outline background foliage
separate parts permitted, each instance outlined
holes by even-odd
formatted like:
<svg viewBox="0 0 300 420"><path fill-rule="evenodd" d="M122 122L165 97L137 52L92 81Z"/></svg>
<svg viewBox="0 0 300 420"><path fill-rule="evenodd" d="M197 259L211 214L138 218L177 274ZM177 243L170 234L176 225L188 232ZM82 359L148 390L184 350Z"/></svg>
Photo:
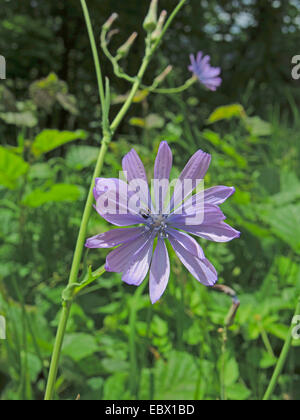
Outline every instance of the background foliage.
<svg viewBox="0 0 300 420"><path fill-rule="evenodd" d="M200 286L172 256L172 277L167 291L160 303L152 307L146 290L133 288L121 283L119 274L107 275L100 279L95 293L81 296L73 306L56 392L60 399L74 399L80 393L82 399L218 399L222 396L231 399L261 399L286 335L300 287L300 204L299 137L300 121L298 106L300 100L298 83L291 78L291 58L298 53L294 47L299 44L299 1L244 0L239 2L233 0L207 1L191 0L168 34L161 51L148 73L149 81L170 62L175 67L165 85L179 85L188 78L188 54L200 50L211 54L213 63L223 68L223 87L215 94L204 91L196 84L188 91L176 96L139 95L126 121L120 128L107 156L104 176L117 176L122 156L134 146L141 156L150 175L160 140L167 140L175 152L174 178L193 152L200 148L212 154L213 160L205 185L233 185L238 188L235 196L223 206L230 223L243 232L241 239L229 244L202 243L206 253L220 274L220 281L234 288L239 295L241 306L235 323L228 333L228 342L224 343L221 329L231 303L229 298ZM49 2L24 0L17 2L6 0L0 11L0 54L6 57L8 78L0 83L0 314L7 318L7 341L0 341L0 390L2 399L42 399L57 322L60 298L66 283L85 198L92 174L100 139L100 111L93 65L79 0ZM143 47L142 23L149 2L114 0L89 0L96 32L114 10L121 14L118 23L120 32L111 42L112 49L117 48L136 29L139 37L126 63L127 72L135 74ZM299 399L300 374L299 341L295 341L284 373L276 390L275 399ZM114 76L110 64L104 60L103 68L114 89L112 113L116 113L129 87ZM107 251L86 253L85 264L97 268L104 262ZM94 215L90 224L90 236L108 229L106 222ZM171 11L175 1L161 0L161 7Z"/></svg>

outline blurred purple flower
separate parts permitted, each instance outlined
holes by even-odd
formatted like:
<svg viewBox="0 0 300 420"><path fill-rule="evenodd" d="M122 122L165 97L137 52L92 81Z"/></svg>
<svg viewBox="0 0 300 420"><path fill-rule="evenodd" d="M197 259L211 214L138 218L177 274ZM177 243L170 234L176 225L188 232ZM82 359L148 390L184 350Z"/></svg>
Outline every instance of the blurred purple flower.
<svg viewBox="0 0 300 420"><path fill-rule="evenodd" d="M196 57L193 55L190 56L191 60L191 65L189 66L189 70L194 73L202 84L207 88L212 91L216 91L221 84L223 80L219 77L221 72L221 68L215 68L210 65L210 55L203 56L203 52L199 52Z"/></svg>
<svg viewBox="0 0 300 420"><path fill-rule="evenodd" d="M170 262L165 240L168 240L182 263L197 280L206 286L213 286L217 281L218 276L214 267L205 257L203 250L195 239L187 233L216 242L227 242L240 236L240 233L224 222L225 218L219 206L236 191L232 187L218 186L192 194L194 189L204 177L210 164L211 156L200 150L193 155L176 182L173 195L169 203L169 212L166 211L166 200L169 189L168 183L172 165L172 151L166 142L161 142L154 166L154 195L155 202L153 206L145 170L142 162L134 149L123 158L123 169L127 176L127 180L129 184L137 180L145 186L134 192L128 189L128 184L124 181L117 179L109 179L97 178L94 193L97 203L95 207L100 216L113 225L121 227L93 237L87 240L86 247L91 248L106 248L117 247L106 258L106 270L112 272L123 273L122 280L128 284L138 286L142 283L150 270L150 297L153 304L160 299L166 288L170 274ZM184 193L182 189L185 182L189 186L184 188ZM199 221L192 218L201 215ZM138 200L140 207L134 205ZM132 225L137 227L123 228Z"/></svg>

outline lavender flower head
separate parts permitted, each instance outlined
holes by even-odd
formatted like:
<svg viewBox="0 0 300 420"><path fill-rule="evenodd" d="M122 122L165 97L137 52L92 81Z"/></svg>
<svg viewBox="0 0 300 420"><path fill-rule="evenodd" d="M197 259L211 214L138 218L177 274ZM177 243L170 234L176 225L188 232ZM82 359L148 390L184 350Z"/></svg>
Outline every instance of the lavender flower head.
<svg viewBox="0 0 300 420"><path fill-rule="evenodd" d="M150 297L153 304L160 299L168 284L170 273L170 262L166 242L170 243L181 262L198 281L206 286L213 286L217 281L218 275L212 264L207 260L203 251L198 243L190 234L216 242L227 242L240 236L239 232L224 222L225 218L219 206L236 191L231 187L219 186L204 190L195 189L203 180L211 161L211 156L200 150L193 155L177 180L173 183L172 196L170 195L169 180L172 164L172 151L166 142L161 142L154 166L153 194L151 195L144 166L135 150L131 150L123 159L123 170L127 177L127 182L120 179L111 179L97 178L94 190L97 212L107 221L116 226L121 227L93 237L87 240L86 248L117 248L108 254L106 261L106 271L122 273L122 280L128 284L139 286L150 271ZM124 226L134 226L129 228Z"/></svg>
<svg viewBox="0 0 300 420"><path fill-rule="evenodd" d="M196 57L193 55L190 56L191 60L191 65L189 66L189 70L194 73L202 84L207 88L212 91L216 91L221 84L223 80L219 77L222 69L210 66L210 55L203 56L203 52L199 52Z"/></svg>

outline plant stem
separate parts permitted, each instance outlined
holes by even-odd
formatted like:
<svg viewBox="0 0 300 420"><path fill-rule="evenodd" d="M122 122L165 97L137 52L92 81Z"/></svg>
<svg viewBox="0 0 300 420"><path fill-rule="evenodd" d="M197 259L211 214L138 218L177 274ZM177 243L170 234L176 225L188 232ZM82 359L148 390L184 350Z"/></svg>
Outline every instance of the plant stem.
<svg viewBox="0 0 300 420"><path fill-rule="evenodd" d="M129 322L129 341L130 365L131 369L130 374L130 386L131 396L138 399L138 382L137 378L138 374L138 369L136 353L136 345L135 341L136 331L136 320L138 308L138 302L145 289L148 282L144 281L141 286L138 287L133 297L130 313Z"/></svg>
<svg viewBox="0 0 300 420"><path fill-rule="evenodd" d="M288 335L279 358L274 372L266 392L263 399L265 401L270 400L271 397L274 391L277 384L279 378L281 374L288 356L289 351L292 343L292 337L293 325L291 325ZM297 305L295 314L296 316L300 314L300 297L299 297Z"/></svg>
<svg viewBox="0 0 300 420"><path fill-rule="evenodd" d="M126 101L110 127L108 127L104 117L108 117L107 99L105 95L100 63L90 17L85 0L81 0L81 2L90 40L95 66L98 84L104 124L103 129L103 139L85 207L83 214L72 264L68 285L69 287L77 283L86 236L88 224L92 209L93 199L93 191L96 177L99 177L102 170L106 153L110 142L114 133L119 126L131 105L136 94L140 86L147 67L163 36L176 15L187 0L182 0L175 9L167 22L160 38L152 48L148 47L136 80ZM61 351L72 304L72 300L63 303L63 307L53 351L46 391L45 400L51 400L53 397Z"/></svg>
<svg viewBox="0 0 300 420"><path fill-rule="evenodd" d="M103 140L94 174L87 200L83 215L75 251L68 285L76 283L78 277L80 266L88 224L92 209L93 197L93 191L95 180L102 170L104 159L108 146L108 139L103 139ZM59 360L68 319L72 302L64 302L58 330L54 347L52 359L49 374L48 382L46 391L45 400L51 400L53 397L54 387L57 375Z"/></svg>
<svg viewBox="0 0 300 420"><path fill-rule="evenodd" d="M103 81L102 75L99 58L96 44L92 26L88 9L85 0L81 0L81 3L83 11L89 36L90 43L94 60L96 73L98 84L100 98L102 110L105 108L105 97Z"/></svg>
<svg viewBox="0 0 300 420"><path fill-rule="evenodd" d="M87 229L88 224L92 209L93 197L93 191L95 180L100 174L103 167L105 155L106 154L111 137L109 133L103 138L98 158L86 203L82 219L75 250L68 284L71 285L76 283L78 277ZM45 400L51 400L53 397L54 390L58 369L58 365L64 337L72 303L70 302L64 302L54 347L50 368L48 380L45 397ZM89 35L95 66L98 84L100 99L103 112L105 105L105 97L101 70L100 63L89 14L85 0L81 0L84 15Z"/></svg>

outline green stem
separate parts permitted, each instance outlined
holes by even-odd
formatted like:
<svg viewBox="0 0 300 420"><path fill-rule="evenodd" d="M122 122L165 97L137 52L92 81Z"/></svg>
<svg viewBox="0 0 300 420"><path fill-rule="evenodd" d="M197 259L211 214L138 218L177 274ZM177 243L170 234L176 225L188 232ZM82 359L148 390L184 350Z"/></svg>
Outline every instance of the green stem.
<svg viewBox="0 0 300 420"><path fill-rule="evenodd" d="M83 250L86 237L88 222L92 211L93 195L93 191L95 180L100 174L103 166L105 156L108 146L108 139L104 138L102 144L94 174L83 215L75 251L68 285L76 283L78 277ZM63 305L63 309L60 320L51 362L47 387L46 391L45 400L51 400L53 397L54 387L57 375L59 359L61 353L62 345L70 312L71 302L65 303Z"/></svg>
<svg viewBox="0 0 300 420"><path fill-rule="evenodd" d="M68 303L64 303L60 320L53 352L47 385L45 397L45 400L48 401L53 399L54 390L57 376L59 362L63 341L65 333L70 312L71 304L69 301Z"/></svg>
<svg viewBox="0 0 300 420"><path fill-rule="evenodd" d="M85 0L81 0L84 15L89 35L92 51L95 63L100 98L102 107L103 119L105 124L103 128L104 134L96 166L91 184L82 219L72 264L68 285L71 286L77 283L87 230L88 224L92 209L93 198L93 191L96 177L99 177L103 167L106 151L114 133L119 126L131 105L136 94L140 86L147 67L163 36L176 15L187 0L182 0L176 8L167 22L160 38L156 43L153 48L147 48L145 57L143 61L136 80L126 101L109 128L106 125L105 116L108 117L107 101L105 96L101 70L100 63L90 17ZM68 320L72 303L72 299L63 303L63 307L53 351L46 391L45 400L51 400L53 397L57 374L59 361Z"/></svg>
<svg viewBox="0 0 300 420"><path fill-rule="evenodd" d="M132 103L137 92L141 84L142 80L143 77L151 59L151 55L150 54L146 54L141 67L138 74L135 82L132 87L131 91L126 101L118 114L112 123L110 127L110 128L113 134L114 133L120 124L127 112Z"/></svg>
<svg viewBox="0 0 300 420"><path fill-rule="evenodd" d="M292 336L292 332L294 327L291 323L291 326L286 340L279 358L274 372L266 392L263 399L265 401L270 400L271 397L274 391L277 384L279 378L281 374L288 356L289 351L291 346L293 337ZM296 316L300 314L300 297L299 297L297 305L295 314Z"/></svg>
<svg viewBox="0 0 300 420"><path fill-rule="evenodd" d="M100 174L103 167L105 155L111 138L110 134L107 134L103 139L98 158L86 203L81 223L80 229L74 254L69 280L68 285L76 284L78 277L83 250L86 237L87 229L88 224L92 209L93 197L93 191L95 180ZM53 351L48 380L45 397L45 400L51 400L53 397L54 389L57 375L60 356L64 337L69 316L72 302L64 303ZM95 66L98 84L100 99L103 111L106 103L105 98L102 76L99 58L90 18L85 0L81 0L84 15L89 35Z"/></svg>
<svg viewBox="0 0 300 420"><path fill-rule="evenodd" d="M145 289L147 283L145 280L142 285L137 289L134 295L133 300L131 307L130 313L129 324L130 331L129 336L129 342L130 364L131 369L130 374L130 384L131 396L137 398L138 396L138 369L136 353L136 339L135 341L136 333L136 320L138 308L138 302Z"/></svg>
<svg viewBox="0 0 300 420"><path fill-rule="evenodd" d="M101 69L100 64L97 48L94 35L90 17L88 9L85 0L80 0L82 6L83 12L85 19L89 37L91 47L94 60L97 79L102 110L105 108L105 97L104 88Z"/></svg>
<svg viewBox="0 0 300 420"><path fill-rule="evenodd" d="M155 52L163 38L165 34L169 28L173 21L176 16L187 1L188 0L181 0L172 13L166 23L159 37L155 43L153 48L153 52Z"/></svg>
<svg viewBox="0 0 300 420"><path fill-rule="evenodd" d="M178 87L172 88L159 88L151 86L150 87L142 86L144 88L150 92L154 93L165 94L176 94L181 93L188 89L199 80L193 76L193 77L187 80L186 83Z"/></svg>

